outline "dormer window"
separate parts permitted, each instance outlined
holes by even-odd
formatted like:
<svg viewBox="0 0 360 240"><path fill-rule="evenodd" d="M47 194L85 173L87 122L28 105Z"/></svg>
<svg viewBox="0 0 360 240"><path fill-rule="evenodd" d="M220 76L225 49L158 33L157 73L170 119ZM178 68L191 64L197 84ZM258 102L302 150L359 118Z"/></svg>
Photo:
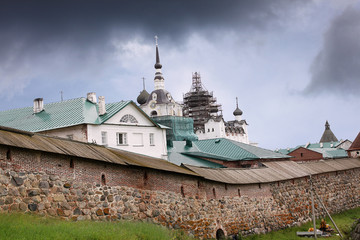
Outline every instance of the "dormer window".
<svg viewBox="0 0 360 240"><path fill-rule="evenodd" d="M157 94L155 93L152 94L152 98L155 102L157 99Z"/></svg>
<svg viewBox="0 0 360 240"><path fill-rule="evenodd" d="M131 114L127 114L123 116L120 120L120 122L125 123L138 123L137 119L132 115Z"/></svg>

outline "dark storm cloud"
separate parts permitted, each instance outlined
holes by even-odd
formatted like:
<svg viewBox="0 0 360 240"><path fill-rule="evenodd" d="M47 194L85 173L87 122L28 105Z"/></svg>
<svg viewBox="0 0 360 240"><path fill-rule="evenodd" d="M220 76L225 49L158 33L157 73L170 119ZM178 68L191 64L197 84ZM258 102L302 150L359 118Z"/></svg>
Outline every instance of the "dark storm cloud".
<svg viewBox="0 0 360 240"><path fill-rule="evenodd" d="M210 1L206 0L178 1L159 0L155 1L144 0L140 1L95 1L91 0L65 1L47 1L9 1L1 4L0 13L1 42L3 47L5 42L14 40L27 41L31 44L69 42L73 43L82 42L85 46L102 39L106 39L112 34L118 34L125 38L129 35L143 33L153 36L155 33L173 40L180 38L192 31L207 31L238 30L242 28L254 28L262 29L267 27L273 20L277 20L279 14L287 11L287 9L295 7L299 4L295 1L278 0L274 1Z"/></svg>
<svg viewBox="0 0 360 240"><path fill-rule="evenodd" d="M342 94L357 94L360 89L360 10L353 7L348 7L344 12L333 21L330 27L324 36L324 40L323 47L314 60L311 67L312 78L310 83L304 91L307 94L314 94L320 92L334 92Z"/></svg>
<svg viewBox="0 0 360 240"><path fill-rule="evenodd" d="M8 94L15 91L12 87L16 81L21 89L35 79L57 81L70 78L71 73L83 69L94 69L103 67L114 52L113 39L117 42L125 42L139 36L142 41L153 41L154 35L160 35L161 44L170 43L172 47L176 47L192 33L206 34L206 37L218 37L227 32L245 32L249 30L266 30L271 26L280 24L286 14L295 11L303 5L302 1L275 0L267 1L246 0L242 1L229 0L225 1L193 0L183 0L179 1L163 0L152 1L148 0L134 0L124 1L114 0L96 1L92 0L36 1L21 1L12 0L0 2L0 79L1 83L0 92ZM89 74L86 81L91 81L91 70Z"/></svg>

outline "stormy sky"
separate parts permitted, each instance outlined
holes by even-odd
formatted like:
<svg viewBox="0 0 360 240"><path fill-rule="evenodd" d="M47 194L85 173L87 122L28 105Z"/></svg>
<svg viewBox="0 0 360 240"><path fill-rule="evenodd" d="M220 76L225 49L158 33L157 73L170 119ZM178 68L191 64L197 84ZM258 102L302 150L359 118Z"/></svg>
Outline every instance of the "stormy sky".
<svg viewBox="0 0 360 240"><path fill-rule="evenodd" d="M153 89L155 54L154 35L158 36L160 55L166 87L177 101L182 101L182 95L190 90L192 72L201 72L202 81L206 88L213 93L222 107L225 120L232 120L235 107L235 98L239 97L239 107L244 112L243 118L247 120L250 140L262 147L273 149L291 147L309 142L318 142L324 130L324 124L327 119L338 139L354 139L360 130L358 122L360 105L360 1L312 0L305 1L271 0L215 1L211 0L153 1L111 1L78 0L74 1L2 1L0 10L0 110L32 106L33 98L42 97L46 103L60 101L62 90L64 100L85 96L87 92L94 92L105 97L107 103L130 99L135 101L142 88L142 78L145 78L146 88L150 93Z"/></svg>

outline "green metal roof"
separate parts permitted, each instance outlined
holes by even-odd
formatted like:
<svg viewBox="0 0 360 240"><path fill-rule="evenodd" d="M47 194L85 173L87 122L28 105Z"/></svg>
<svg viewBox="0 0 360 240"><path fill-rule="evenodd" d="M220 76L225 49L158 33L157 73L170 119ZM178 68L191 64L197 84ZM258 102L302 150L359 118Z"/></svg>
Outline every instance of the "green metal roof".
<svg viewBox="0 0 360 240"><path fill-rule="evenodd" d="M310 150L312 150L322 154L323 156L323 158L347 158L348 156L347 151L343 149L329 148L310 148Z"/></svg>
<svg viewBox="0 0 360 240"><path fill-rule="evenodd" d="M34 132L46 131L47 130L73 126L81 124L101 124L110 118L130 103L133 101L124 101L106 104L106 114L99 116L98 113L98 105L89 101L85 98L81 98L71 99L66 101L44 104L44 110L35 114L33 112L33 107L28 107L0 112L0 125L14 128L27 131Z"/></svg>
<svg viewBox="0 0 360 240"><path fill-rule="evenodd" d="M186 142L184 141L173 141L173 147L168 147L168 161L175 164L180 166L182 164L187 164L195 166L203 167L218 168L223 168L224 166L220 164L215 163L184 154L183 155L184 150L188 149L188 147L186 147ZM196 146L192 147L196 149Z"/></svg>
<svg viewBox="0 0 360 240"><path fill-rule="evenodd" d="M193 146L192 147L184 148L183 154L190 156L197 157L209 158L227 161L249 160L264 159L269 159L290 158L290 156L278 153L272 151L247 144L223 138L215 139L201 140L192 142Z"/></svg>
<svg viewBox="0 0 360 240"><path fill-rule="evenodd" d="M339 148L338 150L337 146L342 142L339 141L335 142L312 143L309 143L305 145L300 145L294 148L284 149L280 149L276 151L285 154L287 154L301 147L304 148L323 154L323 158L344 158L348 157L346 150Z"/></svg>

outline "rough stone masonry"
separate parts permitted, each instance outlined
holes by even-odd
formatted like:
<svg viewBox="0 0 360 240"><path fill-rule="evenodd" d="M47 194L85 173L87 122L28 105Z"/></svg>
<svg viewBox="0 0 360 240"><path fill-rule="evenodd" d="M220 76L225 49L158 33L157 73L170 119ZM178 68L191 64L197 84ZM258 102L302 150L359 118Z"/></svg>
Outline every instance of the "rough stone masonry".
<svg viewBox="0 0 360 240"><path fill-rule="evenodd" d="M201 179L195 176L188 176L140 168L136 169L78 158L71 158L54 154L15 148L11 148L11 160L7 158L8 148L0 146L0 212L33 212L40 215L47 215L75 221L86 220L136 220L152 222L173 229L182 229L198 238L215 238L217 230L222 229L226 235L241 233L245 235L255 233L262 233L302 223L310 220L311 207L308 178L293 179L286 181L260 184L238 185L225 184ZM328 173L312 176L316 190L331 213L360 206L360 173L359 168ZM326 215L315 202L317 216ZM73 170L75 164L77 171Z"/></svg>

